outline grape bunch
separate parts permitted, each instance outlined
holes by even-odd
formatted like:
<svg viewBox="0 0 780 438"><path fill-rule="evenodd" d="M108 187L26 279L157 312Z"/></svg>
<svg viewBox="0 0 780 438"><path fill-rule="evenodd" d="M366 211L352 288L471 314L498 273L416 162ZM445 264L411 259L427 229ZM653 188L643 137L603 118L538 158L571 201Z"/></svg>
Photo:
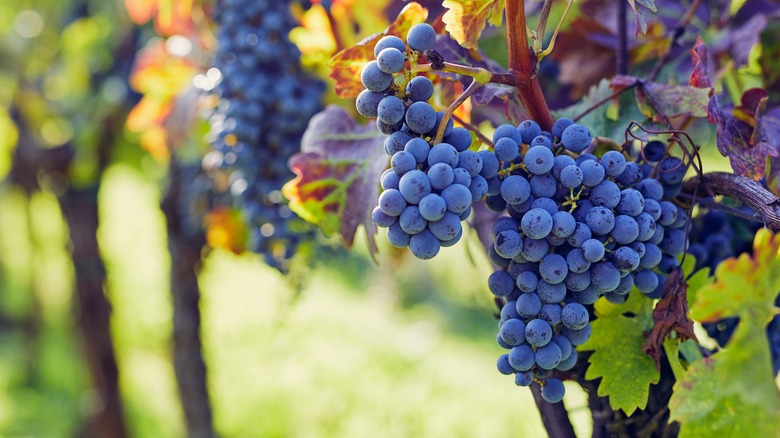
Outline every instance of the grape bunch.
<svg viewBox="0 0 780 438"><path fill-rule="evenodd" d="M490 181L486 203L492 210L509 213L497 219L492 227L493 245L489 255L497 269L488 279L489 290L505 303L500 313L498 344L509 351L498 358L497 367L501 373L515 376L516 385L526 386L539 381L543 398L549 402L560 402L565 392L562 382L553 376L554 370L569 371L577 362L576 347L587 341L591 333L589 306L603 296L612 303L624 303L634 287L649 298L660 298L665 272L669 272L688 244L683 228L688 218L681 208L665 199L664 181L643 175L642 164L627 160L622 152L609 151L600 158L585 152L593 139L588 128L563 118L556 121L551 132L543 132L535 121L524 121L519 126L501 125L494 134L495 152L501 163L496 182Z"/></svg>
<svg viewBox="0 0 780 438"><path fill-rule="evenodd" d="M204 166L215 179L215 190L225 193L225 203L235 203L243 212L250 229L249 249L264 254L267 264L284 270L301 236L294 228L300 222L285 204L280 188L294 176L287 168L288 158L299 150L301 137L309 120L320 108L324 84L304 73L299 63L300 53L288 37L289 31L297 25L290 13L290 1L252 0L224 0L215 8L218 46L215 56L215 66L221 74L221 81L215 90L219 102L210 120L213 151L204 159Z"/></svg>
<svg viewBox="0 0 780 438"><path fill-rule="evenodd" d="M433 84L426 76L412 77L406 84L405 66L409 57L434 48L435 32L429 24L417 24L408 31L406 42L395 36L386 36L380 39L374 49L376 60L370 62L364 67L361 78L366 90L362 91L356 101L357 112L366 117L376 117L378 129L388 135L384 145L385 150L391 157L391 167L381 177L382 192L371 217L378 226L387 228L387 237L390 244L399 248L408 247L415 256L421 259L429 259L437 255L441 247L450 247L459 241L463 233L461 222L470 216L472 203L482 199L488 191L488 179L496 178L499 163L495 153L486 150L477 152L469 150L472 140L471 135L466 129L453 126L452 119L448 119L444 128L442 142L433 145L436 133L443 120L444 112L438 112L427 102L433 95Z"/></svg>

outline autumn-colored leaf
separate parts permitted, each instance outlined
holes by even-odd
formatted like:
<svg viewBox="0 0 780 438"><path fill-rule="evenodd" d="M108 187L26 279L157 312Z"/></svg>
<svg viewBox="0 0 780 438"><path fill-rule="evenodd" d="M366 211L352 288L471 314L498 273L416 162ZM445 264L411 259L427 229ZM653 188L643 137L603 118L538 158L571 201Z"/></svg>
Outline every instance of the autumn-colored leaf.
<svg viewBox="0 0 780 438"><path fill-rule="evenodd" d="M728 157L736 174L749 177L759 181L764 175L768 158L777 158L780 154L780 139L777 135L780 131L780 122L773 115L769 115L759 112L761 105L765 105L766 95L765 90L751 89L744 94L740 106L732 110L720 107L719 98L716 94L711 98L708 107L708 120L717 126L716 141L718 149L722 155ZM759 132L755 132L757 127Z"/></svg>
<svg viewBox="0 0 780 438"><path fill-rule="evenodd" d="M657 9L654 3L654 0L627 0L633 11L635 15L636 23L636 31L635 35L636 37L647 32L647 22L642 11L640 10L639 5L643 6L647 8L653 12L657 12Z"/></svg>
<svg viewBox="0 0 780 438"><path fill-rule="evenodd" d="M360 125L343 109L332 105L313 117L302 139L301 152L290 158L289 167L298 176L284 186L283 193L290 201L289 207L302 218L320 226L326 234L338 233L347 247L352 247L358 227L362 226L366 229L371 255L377 250L373 237L376 233L376 227L371 217L371 212L376 205L379 192L379 177L387 167L388 159L383 147L385 136L378 132L374 124Z"/></svg>
<svg viewBox="0 0 780 438"><path fill-rule="evenodd" d="M385 35L393 35L405 38L407 32L414 25L425 21L427 17L427 10L417 3L412 2L405 7L393 23L382 33L371 35L352 47L340 51L332 57L328 64L331 69L329 77L335 81L334 90L339 97L346 98L357 97L364 88L360 80L361 72L366 63L374 58L373 50L377 42Z"/></svg>
<svg viewBox="0 0 780 438"><path fill-rule="evenodd" d="M441 3L447 10L442 19L449 34L463 47L473 49L477 48L478 41L487 23L498 27L501 23L505 0L445 0Z"/></svg>
<svg viewBox="0 0 780 438"><path fill-rule="evenodd" d="M706 117L710 91L709 89L696 88L689 85L669 85L652 82L643 82L635 91L637 103L642 113L649 117L655 117L658 121L661 114L670 117L688 116L693 117Z"/></svg>
<svg viewBox="0 0 780 438"><path fill-rule="evenodd" d="M701 88L711 88L712 86L709 76L709 55L708 48L700 37L698 35L694 46L690 51L693 63L693 70L689 80L689 84L694 87Z"/></svg>
<svg viewBox="0 0 780 438"><path fill-rule="evenodd" d="M780 286L780 278L776 275L780 267L780 238L763 228L755 235L753 256L746 254L723 261L716 269L716 281L701 288L698 292L691 314L697 321L714 322L726 317L737 316L740 322L725 349L692 364L684 375L674 386L674 392L669 404L671 419L681 424L680 437L719 436L775 436L780 427L780 393L774 382L774 376L766 331L766 326L777 311L773 304Z"/></svg>

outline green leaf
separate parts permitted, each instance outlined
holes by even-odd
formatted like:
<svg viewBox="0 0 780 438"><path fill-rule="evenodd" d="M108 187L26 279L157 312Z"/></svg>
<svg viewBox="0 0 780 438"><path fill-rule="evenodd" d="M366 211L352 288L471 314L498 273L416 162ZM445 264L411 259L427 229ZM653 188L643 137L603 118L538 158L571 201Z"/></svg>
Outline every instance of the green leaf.
<svg viewBox="0 0 780 438"><path fill-rule="evenodd" d="M743 436L775 436L780 427L780 392L775 384L765 326L777 312L773 303L780 285L780 277L776 275L780 267L780 239L765 230L760 230L755 237L753 257L744 253L738 258L727 259L717 267L716 281L699 289L691 316L703 322L711 322L730 316L740 316L740 322L726 348L711 356L695 362L675 385L674 392L669 404L672 419L681 423L680 437Z"/></svg>
<svg viewBox="0 0 780 438"><path fill-rule="evenodd" d="M313 117L302 139L301 152L290 158L289 166L298 176L283 187L283 193L290 201L289 207L302 218L320 226L326 234L339 233L346 246L352 247L357 229L362 226L366 229L370 251L372 255L377 251L373 237L377 230L371 216L372 209L376 206L379 189L378 179L387 167L388 159L383 147L385 136L378 132L374 124L358 125L349 114L339 107L332 105Z"/></svg>
<svg viewBox="0 0 780 438"><path fill-rule="evenodd" d="M624 304L612 304L602 298L595 305L596 320L592 322L592 337L580 349L585 350L594 350L593 354L589 357L590 364L584 377L589 380L601 379L597 395L609 397L610 406L614 409L622 409L628 416L638 409L643 409L647 403L650 384L658 383L660 375L655 366L653 359L644 353L642 348L645 341L644 333L652 327L652 301L647 299L635 289Z"/></svg>
<svg viewBox="0 0 780 438"><path fill-rule="evenodd" d="M609 97L613 92L612 84L606 78L591 88L588 94L579 102L555 113L555 118L566 117L575 118L587 110L594 108L577 122L589 127L594 135L610 138L622 144L625 139L625 130L631 121L642 121L645 117L639 110L631 93L623 92L617 97L595 107L600 102ZM647 123L646 127L652 129L654 125Z"/></svg>
<svg viewBox="0 0 780 438"><path fill-rule="evenodd" d="M450 35L464 48L476 49L478 41L488 21L492 26L499 26L502 21L502 14L506 0L443 0L442 6L448 10L442 18Z"/></svg>

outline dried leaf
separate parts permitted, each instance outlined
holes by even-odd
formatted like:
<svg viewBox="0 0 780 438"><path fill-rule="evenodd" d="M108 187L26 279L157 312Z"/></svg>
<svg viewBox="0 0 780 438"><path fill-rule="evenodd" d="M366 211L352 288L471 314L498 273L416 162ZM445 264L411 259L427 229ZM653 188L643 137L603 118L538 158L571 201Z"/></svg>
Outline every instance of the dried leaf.
<svg viewBox="0 0 780 438"><path fill-rule="evenodd" d="M660 360L664 342L667 336L672 332L676 332L680 340L692 339L698 342L693 330L693 323L688 316L687 287L682 268L678 266L669 275L663 286L663 295L653 311L653 328L643 348L644 352L652 357L660 371Z"/></svg>
<svg viewBox="0 0 780 438"><path fill-rule="evenodd" d="M284 186L283 193L290 201L289 207L303 219L321 226L325 234L339 233L346 246L352 247L358 227L363 226L366 230L371 254L376 253L377 248L373 237L377 231L371 215L379 194L379 179L383 171L387 168L388 160L383 148L385 136L378 132L374 124L360 125L343 109L333 105L313 117L302 139L301 152L290 158L289 167L298 176Z"/></svg>

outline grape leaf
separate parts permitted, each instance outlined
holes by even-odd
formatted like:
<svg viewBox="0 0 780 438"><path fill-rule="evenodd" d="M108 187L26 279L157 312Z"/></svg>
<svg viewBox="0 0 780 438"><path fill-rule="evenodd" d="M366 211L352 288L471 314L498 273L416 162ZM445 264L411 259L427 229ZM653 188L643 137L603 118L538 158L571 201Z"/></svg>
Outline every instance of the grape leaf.
<svg viewBox="0 0 780 438"><path fill-rule="evenodd" d="M775 384L765 326L778 311L773 305L780 283L780 278L776 274L780 267L780 238L762 228L756 235L753 255L746 254L723 261L716 269L716 281L699 290L692 311L693 318L705 322L713 322L729 316L740 316L740 322L726 348L691 365L684 376L676 384L669 404L671 419L681 423L680 437L708 436L775 436L780 427L780 392Z"/></svg>
<svg viewBox="0 0 780 438"><path fill-rule="evenodd" d="M360 125L344 110L337 106L332 105L313 117L302 139L301 152L289 158L289 167L298 176L284 186L282 192L290 201L289 207L303 219L321 226L326 234L339 233L346 246L351 248L358 228L362 225L367 232L369 248L372 255L378 251L373 237L377 231L370 214L376 205L379 189L378 179L389 164L383 146L385 136L378 132L374 124Z"/></svg>
<svg viewBox="0 0 780 438"><path fill-rule="evenodd" d="M441 19L445 23L447 32L464 48L476 49L479 38L487 23L498 27L502 21L502 15L506 0L445 0L441 3L447 10Z"/></svg>
<svg viewBox="0 0 780 438"><path fill-rule="evenodd" d="M364 88L360 80L361 72L365 64L374 58L373 50L377 42L384 36L393 35L405 38L408 31L413 25L424 22L427 17L427 10L417 3L412 1L403 9L394 22L381 33L374 34L362 40L355 46L341 50L330 59L327 66L332 69L329 77L335 81L334 90L339 97L346 98L356 97Z"/></svg>
<svg viewBox="0 0 780 438"><path fill-rule="evenodd" d="M654 0L627 0L635 14L636 26L636 31L635 36L637 37L641 34L647 33L647 23L643 13L642 12L639 7L639 5L643 6L653 12L657 12L657 9L654 3Z"/></svg>
<svg viewBox="0 0 780 438"><path fill-rule="evenodd" d="M780 102L780 41L777 37L780 33L780 20L773 20L768 26L765 32L761 33L761 55L759 59L764 86L770 91L770 101L775 102Z"/></svg>
<svg viewBox="0 0 780 438"><path fill-rule="evenodd" d="M717 126L716 137L716 142L718 149L722 155L728 157L736 174L759 180L764 176L767 158L777 158L780 154L780 137L776 137L780 122L772 115L764 116L765 107L767 100L767 92L762 89L750 89L743 94L741 105L733 110L721 107L719 98L716 94L710 99L708 107L708 120Z"/></svg>
<svg viewBox="0 0 780 438"><path fill-rule="evenodd" d="M594 305L597 318L592 324L592 336L580 349L585 350L593 350L585 376L589 380L602 379L598 388L598 396L608 396L610 405L613 409L621 409L630 416L636 409L642 409L646 406L649 394L649 386L659 381L660 375L652 359L642 351L642 347L645 342L645 332L652 327L652 300L646 299L638 290L633 290L625 304L613 304L602 298Z"/></svg>
<svg viewBox="0 0 780 438"><path fill-rule="evenodd" d="M689 80L689 84L694 87L701 88L711 88L712 86L709 76L709 52L707 46L698 35L694 46L690 51L693 63L693 70Z"/></svg>
<svg viewBox="0 0 780 438"><path fill-rule="evenodd" d="M668 85L647 81L643 81L633 76L619 75L612 79L612 87L618 88L636 85L635 92L636 102L641 112L646 116L658 119L661 114L671 117L685 116L698 117L706 117L710 91L709 89L695 87L688 85Z"/></svg>

